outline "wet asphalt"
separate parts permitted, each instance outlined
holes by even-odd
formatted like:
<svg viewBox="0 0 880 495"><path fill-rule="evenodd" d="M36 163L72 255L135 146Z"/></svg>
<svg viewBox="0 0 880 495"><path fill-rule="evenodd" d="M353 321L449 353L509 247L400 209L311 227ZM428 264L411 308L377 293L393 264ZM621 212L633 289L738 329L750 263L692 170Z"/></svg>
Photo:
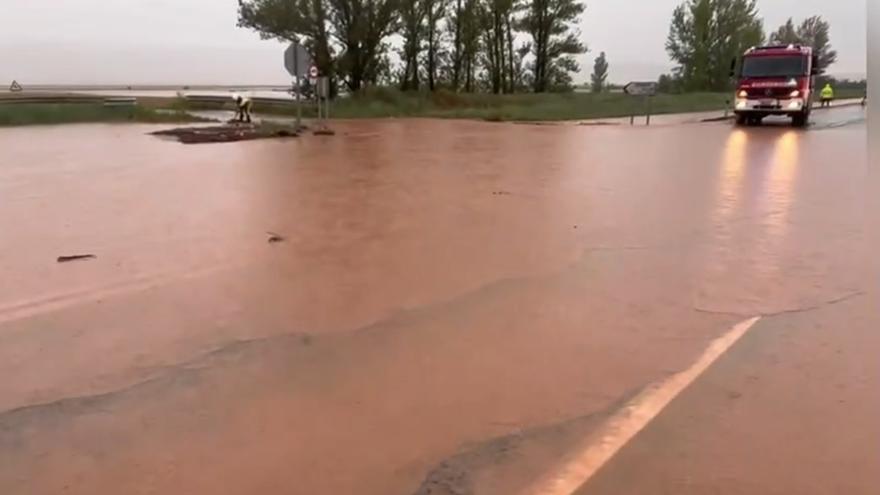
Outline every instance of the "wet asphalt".
<svg viewBox="0 0 880 495"><path fill-rule="evenodd" d="M759 324L581 489L587 493L869 493L878 449L870 442L877 376L870 368L877 349L865 268L866 177L865 124L860 106L818 112L812 129L798 131L782 124L736 129L728 123L659 122L653 127L501 124L462 121L402 120L339 122L334 136L187 146L146 135L157 126L82 125L0 129L0 378L0 493L307 493L312 494L513 493L569 454L573 440L590 432L628 396L689 365L709 343L743 318L763 316ZM819 425L835 425L836 435L819 434Z"/></svg>

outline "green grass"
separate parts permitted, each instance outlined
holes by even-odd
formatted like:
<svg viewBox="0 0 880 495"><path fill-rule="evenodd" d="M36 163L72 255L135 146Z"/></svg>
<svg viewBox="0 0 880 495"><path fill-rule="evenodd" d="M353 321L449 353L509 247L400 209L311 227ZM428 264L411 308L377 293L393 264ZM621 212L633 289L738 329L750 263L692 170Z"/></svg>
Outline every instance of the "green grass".
<svg viewBox="0 0 880 495"><path fill-rule="evenodd" d="M84 103L64 103L58 104L24 103L22 104L0 104L0 126L17 126L96 122L129 122L152 123L191 122L202 120L180 111L163 111L139 106L125 107L107 107L102 104Z"/></svg>
<svg viewBox="0 0 880 495"><path fill-rule="evenodd" d="M551 121L593 119L623 117L644 112L644 100L619 93L604 93L600 94L582 93L518 94L513 95L459 94L441 90L433 93L404 93L390 88L375 88L349 98L337 100L332 109L332 116L336 118L403 117L460 118L493 121ZM734 96L732 91L721 93L660 94L651 99L652 114L686 113L723 110ZM837 92L837 99L860 98L863 93L843 90Z"/></svg>
<svg viewBox="0 0 880 495"><path fill-rule="evenodd" d="M644 111L643 100L620 93L555 93L539 94L525 93L506 95L456 93L444 90L432 92L402 92L395 88L385 87L372 87L353 96L335 99L331 106L331 117L347 119L370 118L455 118L494 121L547 121L578 120L626 117L634 113L641 115ZM651 99L652 114L666 114L712 111L722 111L734 97L734 91L719 93L707 93L661 94ZM218 109L222 108L232 111L232 104L202 103L177 99L165 105L178 110ZM297 113L294 104L268 104L257 101L254 107L254 113L274 114L292 116ZM838 99L859 98L863 95L858 91L839 90L837 94ZM304 102L302 114L308 119L316 115L314 102Z"/></svg>
<svg viewBox="0 0 880 495"><path fill-rule="evenodd" d="M337 118L400 117L425 117L478 119L492 121L554 121L622 117L643 112L643 101L623 94L606 93L602 94L574 93L497 95L479 94L459 94L443 91L432 93L404 93L386 88L376 88L350 98L338 100L332 109L332 116ZM723 109L730 95L714 93L693 93L682 95L659 95L651 100L652 112L656 114L696 112Z"/></svg>
<svg viewBox="0 0 880 495"><path fill-rule="evenodd" d="M865 96L865 90L861 89L853 89L848 88L844 89L835 89L835 99L860 99ZM817 88L816 94L818 94L818 91L822 88Z"/></svg>

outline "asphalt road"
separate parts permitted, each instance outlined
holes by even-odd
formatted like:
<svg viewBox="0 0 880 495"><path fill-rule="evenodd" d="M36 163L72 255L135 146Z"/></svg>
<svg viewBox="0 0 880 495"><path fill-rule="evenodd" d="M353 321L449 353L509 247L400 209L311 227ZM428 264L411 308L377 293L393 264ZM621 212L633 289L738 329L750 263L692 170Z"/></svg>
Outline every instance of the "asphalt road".
<svg viewBox="0 0 880 495"><path fill-rule="evenodd" d="M877 485L879 345L865 266L865 126L861 107L821 111L809 131L776 126L735 130L729 123L693 124L666 121L650 128L563 125L549 126L422 120L339 122L336 136L189 146L147 136L154 126L75 125L0 130L0 397L0 493L71 494L139 493L476 494L534 493L535 482L577 458L634 397L688 368L743 319L761 319L580 485L556 493L873 493ZM96 258L57 264L58 256L92 254ZM284 239L270 244L268 231Z"/></svg>

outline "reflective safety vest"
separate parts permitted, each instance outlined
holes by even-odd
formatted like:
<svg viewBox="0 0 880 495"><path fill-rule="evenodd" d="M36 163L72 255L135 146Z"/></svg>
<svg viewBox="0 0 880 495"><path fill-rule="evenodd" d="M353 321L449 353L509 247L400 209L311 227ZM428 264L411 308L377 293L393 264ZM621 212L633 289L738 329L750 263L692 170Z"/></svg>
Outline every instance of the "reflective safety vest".
<svg viewBox="0 0 880 495"><path fill-rule="evenodd" d="M830 85L826 85L821 91L821 98L826 99L833 99L834 95L834 91L832 87Z"/></svg>

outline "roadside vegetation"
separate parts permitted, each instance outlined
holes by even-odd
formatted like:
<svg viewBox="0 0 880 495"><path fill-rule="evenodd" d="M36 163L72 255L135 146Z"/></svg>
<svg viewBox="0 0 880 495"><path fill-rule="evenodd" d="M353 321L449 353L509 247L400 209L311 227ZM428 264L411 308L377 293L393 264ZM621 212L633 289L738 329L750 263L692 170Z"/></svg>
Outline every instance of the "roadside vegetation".
<svg viewBox="0 0 880 495"><path fill-rule="evenodd" d="M353 97L337 101L332 111L332 116L340 118L388 117L415 117L460 118L500 121L577 120L622 117L644 113L643 101L618 93L565 93L500 95L482 94L460 94L444 91L414 93L388 88L372 88ZM708 93L691 93L679 95L659 95L651 100L652 112L656 114L665 113L682 113L723 109L727 95Z"/></svg>
<svg viewBox="0 0 880 495"><path fill-rule="evenodd" d="M588 34L581 33L578 27L583 16L591 14L581 0L377 0L369 2L354 0L239 0L238 5L239 26L283 42L298 41L308 50L319 72L330 79L331 92L358 93L367 88L384 87L413 93L446 92L461 94L509 94L570 92L575 86L575 78L588 76L577 61L579 56L588 52ZM683 0L671 11L665 48L675 68L657 80L663 93L720 93L733 90L729 64L753 45L794 43L812 46L819 59L818 73L824 76L838 57L830 42L830 24L819 16L791 19L769 33L757 0ZM615 77L613 62L597 47L587 88L596 93L606 93ZM406 101L406 108L431 99L418 95Z"/></svg>
<svg viewBox="0 0 880 495"><path fill-rule="evenodd" d="M553 121L599 119L643 115L644 101L618 92L591 93L585 92L498 95L481 93L455 93L446 90L414 92L402 91L396 88L379 87L363 89L353 96L334 99L330 116L335 119L420 117L425 118L455 118L494 121ZM660 114L723 111L733 97L733 92L661 94L651 98L651 114ZM234 110L230 103L216 104L175 100L173 107L182 111L215 110L224 109L231 115ZM268 104L256 101L254 111L259 114L296 115L296 108L290 104ZM861 98L865 92L858 87L839 91L838 99ZM309 118L316 116L314 103L303 102L303 116Z"/></svg>
<svg viewBox="0 0 880 495"><path fill-rule="evenodd" d="M0 126L14 126L101 122L128 122L151 123L192 122L203 120L178 110L150 108L141 106L124 107L120 106L106 106L102 104L82 103L0 103Z"/></svg>

